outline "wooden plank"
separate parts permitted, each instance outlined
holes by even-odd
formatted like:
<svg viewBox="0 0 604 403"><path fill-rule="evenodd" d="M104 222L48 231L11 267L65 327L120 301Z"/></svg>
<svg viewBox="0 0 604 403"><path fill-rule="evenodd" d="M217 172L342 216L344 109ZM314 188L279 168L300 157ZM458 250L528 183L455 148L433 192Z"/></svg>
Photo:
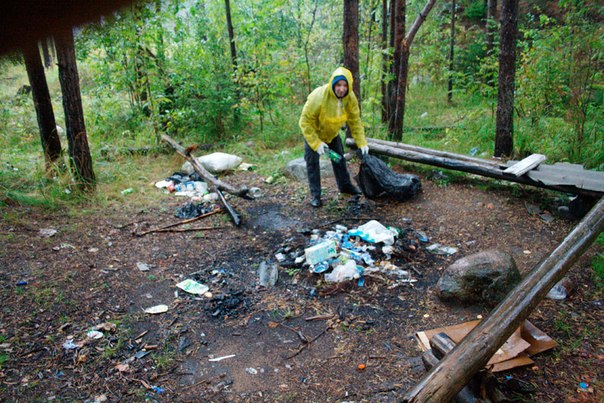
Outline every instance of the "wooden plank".
<svg viewBox="0 0 604 403"><path fill-rule="evenodd" d="M572 186L582 189L599 192L604 192L604 172L585 170L581 171L575 170L565 170L553 165L542 165L537 169L530 171L526 175L532 180L540 182L547 186L553 185Z"/></svg>
<svg viewBox="0 0 604 403"><path fill-rule="evenodd" d="M574 186L580 189L584 189L589 191L604 192L604 172L584 169L583 165L562 162L551 164L542 164L530 171L526 174L530 179L548 186ZM506 163L506 167L510 167L519 162L511 160Z"/></svg>
<svg viewBox="0 0 604 403"><path fill-rule="evenodd" d="M548 158L544 155L540 154L532 154L519 162L504 170L504 173L513 175L518 177L533 169L538 166Z"/></svg>
<svg viewBox="0 0 604 403"><path fill-rule="evenodd" d="M561 279L604 229L604 197L600 200L588 214L558 246L539 263L506 297L501 303L428 373L422 378L416 386L405 395L402 402L435 402L450 401L487 362L496 351L539 304L553 286Z"/></svg>

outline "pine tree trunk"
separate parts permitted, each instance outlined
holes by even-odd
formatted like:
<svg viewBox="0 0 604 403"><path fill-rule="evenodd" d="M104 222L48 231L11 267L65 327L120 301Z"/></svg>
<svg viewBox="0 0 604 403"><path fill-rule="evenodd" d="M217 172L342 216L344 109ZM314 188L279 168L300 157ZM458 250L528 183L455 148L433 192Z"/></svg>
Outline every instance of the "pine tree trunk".
<svg viewBox="0 0 604 403"><path fill-rule="evenodd" d="M382 112L381 119L383 123L387 123L389 115L388 112L388 86L386 82L388 74L389 59L387 54L388 44L388 0L382 0L382 67L381 86L382 98L381 102L382 106Z"/></svg>
<svg viewBox="0 0 604 403"><path fill-rule="evenodd" d="M45 40L43 40L39 42L42 49L42 50L44 65L46 68L50 67L52 63L52 60L50 55L50 51L48 47L49 43Z"/></svg>
<svg viewBox="0 0 604 403"><path fill-rule="evenodd" d="M449 63L449 72L448 85L447 100L450 105L452 103L453 87L453 80L454 58L455 36L455 22L456 14L455 16L456 9L456 5L455 0L451 0L451 19L450 40Z"/></svg>
<svg viewBox="0 0 604 403"><path fill-rule="evenodd" d="M231 57L233 72L234 75L237 75L238 66L236 46L235 45L234 31L232 22L230 4L230 0L225 0L225 8L227 27L229 39ZM241 112L239 107L233 108L233 118L236 124L238 124L240 120L240 116ZM238 84L235 91L237 100L241 99L241 95ZM224 132L224 130L220 130L220 134ZM263 129L261 125L261 132Z"/></svg>
<svg viewBox="0 0 604 403"><path fill-rule="evenodd" d="M401 50L400 60L399 63L400 73L397 82L397 86L394 91L395 96L393 100L393 104L392 113L390 121L389 131L391 138L395 141L401 142L402 138L404 123L404 119L406 96L406 92L408 76L408 68L410 52L409 46L405 44Z"/></svg>
<svg viewBox="0 0 604 403"><path fill-rule="evenodd" d="M388 129L392 139L398 138L400 140L402 137L402 128L401 131L401 137L396 137L395 132L399 117L397 107L397 102L403 94L399 94L400 87L399 82L402 67L401 63L403 40L405 36L406 14L406 0L391 0L394 4L394 8L390 10L395 16L390 20L394 23L391 27L391 41L394 49L393 56L393 60L391 64L391 74L393 78L389 86L389 116Z"/></svg>
<svg viewBox="0 0 604 403"><path fill-rule="evenodd" d="M496 128L495 149L494 153L495 157L511 156L513 151L513 116L515 77L517 26L518 0L503 0L502 5L499 65L498 94L498 98L496 118Z"/></svg>
<svg viewBox="0 0 604 403"><path fill-rule="evenodd" d="M55 119L48 87L42 62L37 45L32 45L24 49L23 54L28 77L32 91L33 100L38 123L45 161L45 168L48 172L54 164L60 163L61 152L62 152L60 140L57 132Z"/></svg>
<svg viewBox="0 0 604 403"><path fill-rule="evenodd" d="M359 5L358 0L344 0L343 29L344 66L351 71L353 78L353 86L348 90L354 92L357 97L360 106L360 86L359 63L359 43L358 20L358 9ZM352 136L349 126L346 132L346 138L351 138Z"/></svg>
<svg viewBox="0 0 604 403"><path fill-rule="evenodd" d="M485 26L486 49L486 53L489 58L493 55L494 49L494 37L497 26L496 16L497 6L497 0L487 0L487 20ZM489 64L486 82L488 86L495 87L495 74L496 76L495 68L491 64L490 59L488 62Z"/></svg>
<svg viewBox="0 0 604 403"><path fill-rule="evenodd" d="M351 71L353 78L353 90L360 102L360 87L359 64L359 32L358 28L359 8L358 0L344 0L343 38L344 48L344 66Z"/></svg>
<svg viewBox="0 0 604 403"><path fill-rule="evenodd" d="M230 4L230 0L225 0L225 4L226 18L229 40L231 57L233 69L235 72L237 69L237 55L235 43L234 32L231 16Z"/></svg>
<svg viewBox="0 0 604 403"><path fill-rule="evenodd" d="M497 0L487 0L487 19L485 29L486 39L487 55L491 55L493 50L494 42L495 26L496 18Z"/></svg>
<svg viewBox="0 0 604 403"><path fill-rule="evenodd" d="M400 39L396 44L395 49L395 64L398 63L396 67L396 86L391 96L391 102L392 108L389 123L389 132L392 139L396 141L402 141L402 137L404 121L407 81L408 81L410 48L417 33L436 1L437 0L428 0L405 36ZM402 4L398 6L399 12L397 19L401 20L404 28L405 12L404 1L400 0ZM400 33L394 35L396 40Z"/></svg>
<svg viewBox="0 0 604 403"><path fill-rule="evenodd" d="M75 54L73 32L69 30L56 36L55 40L59 70L59 79L63 97L63 106L65 114L66 132L68 140L68 147L72 172L81 190L93 190L95 185L95 179L85 126Z"/></svg>

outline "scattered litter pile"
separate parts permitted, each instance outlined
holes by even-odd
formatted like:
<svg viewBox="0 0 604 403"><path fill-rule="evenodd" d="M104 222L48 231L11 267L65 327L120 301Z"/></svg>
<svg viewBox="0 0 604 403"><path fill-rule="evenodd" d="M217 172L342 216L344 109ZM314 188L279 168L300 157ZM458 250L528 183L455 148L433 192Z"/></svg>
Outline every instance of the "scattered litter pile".
<svg viewBox="0 0 604 403"><path fill-rule="evenodd" d="M429 242L429 237L421 231L417 231L411 227L402 229L391 227L387 227L374 219L360 226L350 229L342 225L336 225L333 229L324 232L318 229L309 231L310 243L303 251L288 246L280 248L274 256L280 265L286 267L307 267L313 273L323 275L326 282L336 283L345 281L356 280L359 287L364 285L366 276L373 276L384 275L395 279L389 288L393 288L402 285L413 285L417 280L412 277L411 271L421 274L412 263L420 250L429 250L419 245ZM456 249L452 248L447 253L455 253Z"/></svg>
<svg viewBox="0 0 604 403"><path fill-rule="evenodd" d="M156 188L165 189L169 192L177 196L185 196L190 198L194 201L214 201L218 198L214 195L208 193L208 184L202 180L197 173L187 174L183 172L176 172L169 177L159 182L155 183Z"/></svg>

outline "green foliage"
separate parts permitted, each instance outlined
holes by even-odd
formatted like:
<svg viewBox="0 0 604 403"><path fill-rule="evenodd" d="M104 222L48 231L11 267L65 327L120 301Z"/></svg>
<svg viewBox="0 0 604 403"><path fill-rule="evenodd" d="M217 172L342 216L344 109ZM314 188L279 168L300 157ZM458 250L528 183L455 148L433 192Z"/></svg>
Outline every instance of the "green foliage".
<svg viewBox="0 0 604 403"><path fill-rule="evenodd" d="M589 167L597 167L602 164L604 133L600 124L604 121L602 102L597 100L604 81L604 75L601 68L604 61L604 45L602 41L604 30L600 24L591 23L583 18L588 8L583 2L574 3L564 2L564 21L558 22L546 16L541 16L538 27L524 30L520 58L521 66L519 70L516 103L520 117L525 119L528 124L527 132L531 134L521 142L520 154L527 153L545 143L548 150L554 143L559 150L554 158L583 163Z"/></svg>
<svg viewBox="0 0 604 403"><path fill-rule="evenodd" d="M468 20L477 22L480 21L486 17L486 1L469 1L465 8L463 14Z"/></svg>

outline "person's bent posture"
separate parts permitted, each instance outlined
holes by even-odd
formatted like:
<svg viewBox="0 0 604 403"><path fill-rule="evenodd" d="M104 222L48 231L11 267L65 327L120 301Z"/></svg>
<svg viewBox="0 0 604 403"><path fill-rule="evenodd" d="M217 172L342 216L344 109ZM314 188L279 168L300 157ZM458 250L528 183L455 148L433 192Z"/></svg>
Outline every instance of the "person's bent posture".
<svg viewBox="0 0 604 403"><path fill-rule="evenodd" d="M357 96L351 91L353 80L351 72L347 68L340 67L335 70L327 84L317 88L310 94L304 107L299 122L305 141L305 157L312 206L317 207L321 206L321 185L319 157L329 149L334 151L341 156L344 154L343 145L338 131L346 124L350 127L352 136L364 155L368 153L368 147L360 117L360 111ZM352 184L344 157L337 161L331 160L338 189L341 193L354 194L360 194L359 189Z"/></svg>

